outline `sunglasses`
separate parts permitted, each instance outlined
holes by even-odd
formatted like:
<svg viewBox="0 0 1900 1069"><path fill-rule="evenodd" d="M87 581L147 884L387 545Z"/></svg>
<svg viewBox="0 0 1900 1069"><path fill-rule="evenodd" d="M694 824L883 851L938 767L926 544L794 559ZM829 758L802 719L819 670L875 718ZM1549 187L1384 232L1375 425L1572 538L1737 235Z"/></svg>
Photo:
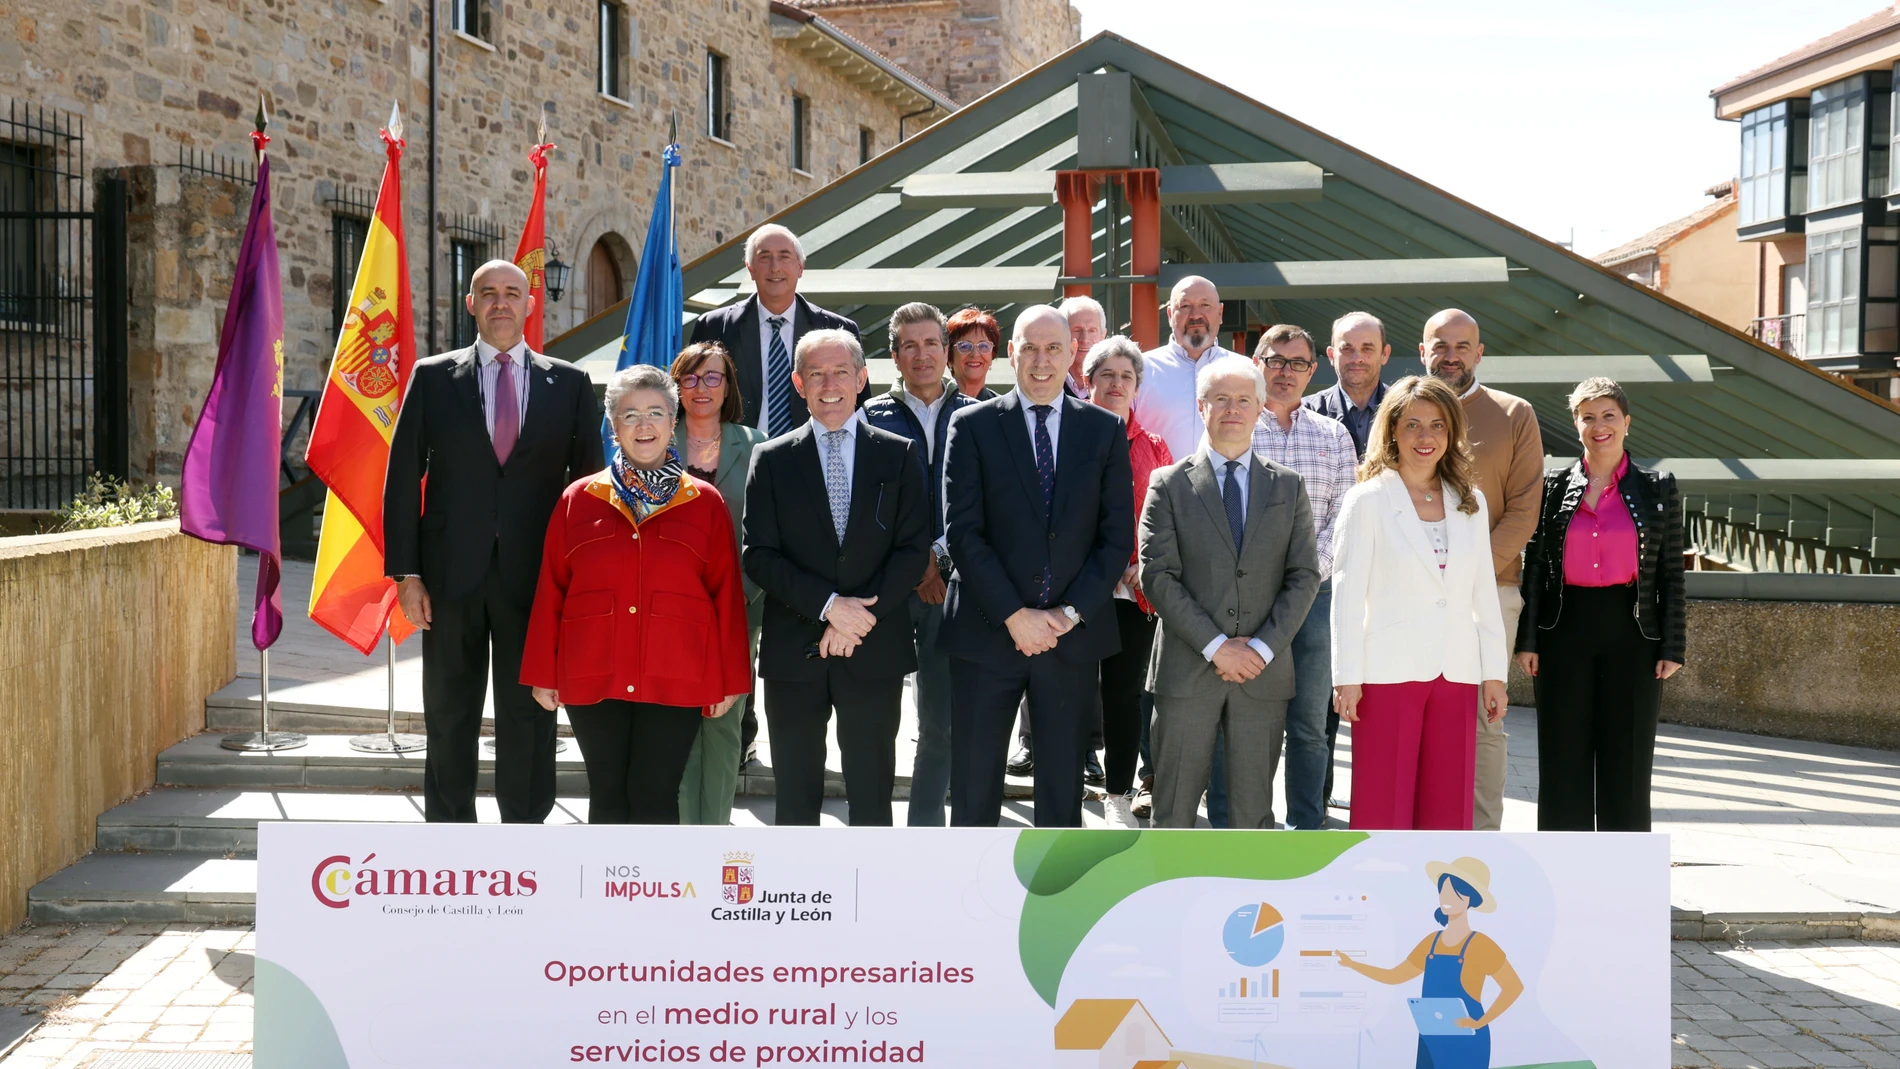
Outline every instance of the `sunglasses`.
<svg viewBox="0 0 1900 1069"><path fill-rule="evenodd" d="M716 388L722 385L725 379L724 373L717 371L708 371L700 373L689 373L682 376L679 380L679 387L686 389L693 389L702 385L708 388Z"/></svg>

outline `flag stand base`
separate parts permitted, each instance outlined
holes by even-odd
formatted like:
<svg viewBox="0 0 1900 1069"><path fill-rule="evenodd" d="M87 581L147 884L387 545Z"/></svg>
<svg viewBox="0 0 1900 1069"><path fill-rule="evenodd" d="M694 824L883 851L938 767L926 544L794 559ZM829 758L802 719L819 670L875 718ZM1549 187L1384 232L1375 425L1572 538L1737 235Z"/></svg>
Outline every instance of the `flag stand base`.
<svg viewBox="0 0 1900 1069"><path fill-rule="evenodd" d="M351 748L358 751L376 753L405 753L426 749L427 741L425 737L417 734L387 732L357 736L350 739L349 744Z"/></svg>
<svg viewBox="0 0 1900 1069"><path fill-rule="evenodd" d="M227 735L222 738L220 744L224 749L252 752L272 752L303 747L308 743L307 736L301 733L278 731L261 731Z"/></svg>

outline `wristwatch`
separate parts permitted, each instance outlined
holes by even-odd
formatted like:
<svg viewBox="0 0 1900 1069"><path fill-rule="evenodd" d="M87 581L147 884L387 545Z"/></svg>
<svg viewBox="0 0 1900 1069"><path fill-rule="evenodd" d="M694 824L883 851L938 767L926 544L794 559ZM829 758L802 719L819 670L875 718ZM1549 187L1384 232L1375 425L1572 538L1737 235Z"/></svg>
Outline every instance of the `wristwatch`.
<svg viewBox="0 0 1900 1069"><path fill-rule="evenodd" d="M948 551L941 549L936 552L935 557L940 579L947 580L952 570L953 564Z"/></svg>
<svg viewBox="0 0 1900 1069"><path fill-rule="evenodd" d="M1079 613L1072 605L1065 604L1060 606L1060 610L1073 624L1082 624L1082 619Z"/></svg>

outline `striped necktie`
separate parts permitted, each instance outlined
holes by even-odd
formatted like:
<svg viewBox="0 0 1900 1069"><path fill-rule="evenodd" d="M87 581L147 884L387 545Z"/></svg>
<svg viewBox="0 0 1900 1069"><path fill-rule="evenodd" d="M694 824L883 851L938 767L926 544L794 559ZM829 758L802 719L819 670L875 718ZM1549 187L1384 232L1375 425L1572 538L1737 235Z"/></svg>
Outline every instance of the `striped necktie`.
<svg viewBox="0 0 1900 1069"><path fill-rule="evenodd" d="M768 404L768 425L766 429L767 436L776 436L791 429L793 388L791 380L792 368L782 331L787 319L783 316L769 316L767 322L770 332L766 389Z"/></svg>

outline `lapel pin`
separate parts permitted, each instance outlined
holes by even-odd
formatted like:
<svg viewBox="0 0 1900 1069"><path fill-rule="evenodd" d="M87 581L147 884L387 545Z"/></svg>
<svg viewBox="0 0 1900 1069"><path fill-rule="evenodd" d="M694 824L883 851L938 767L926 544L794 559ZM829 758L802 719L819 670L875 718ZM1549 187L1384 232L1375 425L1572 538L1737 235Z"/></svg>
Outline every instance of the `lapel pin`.
<svg viewBox="0 0 1900 1069"><path fill-rule="evenodd" d="M553 384L555 379L551 376L547 376L545 381L549 384Z"/></svg>

